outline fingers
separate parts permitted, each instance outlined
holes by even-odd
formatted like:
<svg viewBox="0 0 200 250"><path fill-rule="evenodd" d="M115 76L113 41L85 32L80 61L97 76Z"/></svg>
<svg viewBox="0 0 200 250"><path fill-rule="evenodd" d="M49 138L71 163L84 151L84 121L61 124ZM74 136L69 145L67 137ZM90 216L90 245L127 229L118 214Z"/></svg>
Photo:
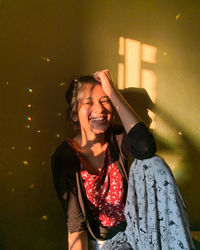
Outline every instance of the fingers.
<svg viewBox="0 0 200 250"><path fill-rule="evenodd" d="M98 71L93 74L95 75L93 75L96 80L100 82L101 82L101 81L105 76L110 80L111 80L111 76L109 70L107 69L99 71Z"/></svg>
<svg viewBox="0 0 200 250"><path fill-rule="evenodd" d="M98 71L94 73L93 76L95 79L96 80L100 82L101 82L101 80L99 76L99 72L101 71Z"/></svg>

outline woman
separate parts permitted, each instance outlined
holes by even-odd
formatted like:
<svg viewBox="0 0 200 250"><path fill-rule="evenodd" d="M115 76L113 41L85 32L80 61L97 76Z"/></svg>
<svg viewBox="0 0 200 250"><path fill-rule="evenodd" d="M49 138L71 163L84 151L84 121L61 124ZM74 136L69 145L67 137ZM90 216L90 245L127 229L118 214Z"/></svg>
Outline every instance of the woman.
<svg viewBox="0 0 200 250"><path fill-rule="evenodd" d="M68 234L68 249L174 249L172 248L164 248L169 240L169 246L175 247L175 240L170 233L168 224L176 225L177 220L179 224L176 228L176 235L173 236L181 242L178 242L180 248L187 245L188 249L192 249L192 243L186 215L183 209L184 205L178 192L169 168L160 158L155 157L156 147L153 136L138 116L116 89L112 81L108 70L104 70L95 73L93 77L82 77L72 82L66 95L70 110L69 114L74 123L79 126L80 130L74 137L63 142L52 156L52 168L55 187L64 209ZM165 216L167 205L158 200L157 194L165 195L164 200L177 198L178 203L174 205L176 215L180 217L180 221L175 219L170 222L171 210L167 211L169 216ZM124 128L116 128L112 123L114 106L122 122ZM130 154L136 158L131 167L128 185L127 173L127 159ZM165 187L172 187L167 194L161 187L163 183L157 183L157 177L163 176ZM159 215L160 210L164 213L162 219ZM163 190L158 193L157 186ZM176 190L173 195L170 190ZM163 219L164 225L160 225Z"/></svg>

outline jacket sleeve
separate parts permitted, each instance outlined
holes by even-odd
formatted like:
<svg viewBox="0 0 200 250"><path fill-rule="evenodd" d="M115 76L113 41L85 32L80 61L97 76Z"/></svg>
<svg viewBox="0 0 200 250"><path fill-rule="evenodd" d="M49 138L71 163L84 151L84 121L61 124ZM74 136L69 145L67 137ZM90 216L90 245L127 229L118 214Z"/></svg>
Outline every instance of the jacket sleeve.
<svg viewBox="0 0 200 250"><path fill-rule="evenodd" d="M153 135L143 122L141 122L137 124L129 131L129 133L124 135L122 139L122 151L125 156L127 156L131 154L134 158L141 159L139 160L150 158L155 155L156 151L156 144Z"/></svg>
<svg viewBox="0 0 200 250"><path fill-rule="evenodd" d="M65 220L65 224L66 228L69 233L78 232L86 229L83 215L79 204L78 195L76 184L76 179L75 162L71 156L67 155L67 150L57 150L51 158L51 166L53 178L53 181L55 188L58 197L61 202L64 212Z"/></svg>

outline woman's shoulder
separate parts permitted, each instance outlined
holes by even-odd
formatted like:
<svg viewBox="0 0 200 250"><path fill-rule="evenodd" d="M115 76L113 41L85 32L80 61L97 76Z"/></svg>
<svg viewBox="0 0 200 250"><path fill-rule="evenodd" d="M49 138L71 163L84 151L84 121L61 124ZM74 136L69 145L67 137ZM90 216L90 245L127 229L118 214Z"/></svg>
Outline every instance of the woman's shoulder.
<svg viewBox="0 0 200 250"><path fill-rule="evenodd" d="M65 154L67 150L68 152L69 149L69 145L67 141L68 140L64 140L56 149L53 154L54 155Z"/></svg>
<svg viewBox="0 0 200 250"><path fill-rule="evenodd" d="M79 168L79 161L76 154L70 145L67 140L65 140L59 145L51 157L51 166L53 170L58 172L61 171L67 173L67 172L76 172ZM72 170L72 169L75 170L73 171ZM73 168L71 167L73 166Z"/></svg>
<svg viewBox="0 0 200 250"><path fill-rule="evenodd" d="M71 139L67 139L65 140L58 146L53 154L52 154L51 158L54 159L58 159L62 160L66 159L70 160L68 159L73 159L76 155L69 142L70 140Z"/></svg>

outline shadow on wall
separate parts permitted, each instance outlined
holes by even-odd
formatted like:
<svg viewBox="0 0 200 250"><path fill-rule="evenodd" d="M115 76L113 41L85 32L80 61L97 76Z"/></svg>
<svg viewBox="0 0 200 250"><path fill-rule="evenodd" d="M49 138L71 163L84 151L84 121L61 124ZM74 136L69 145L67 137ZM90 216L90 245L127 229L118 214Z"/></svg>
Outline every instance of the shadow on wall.
<svg viewBox="0 0 200 250"><path fill-rule="evenodd" d="M154 104L149 96L147 92L144 88L126 88L122 90L120 90L121 93L130 105L133 107L137 114L139 114L141 118L149 128L152 121L152 120L148 114L149 110L153 111Z"/></svg>
<svg viewBox="0 0 200 250"><path fill-rule="evenodd" d="M158 146L158 150L161 154L164 152L169 152L169 153L174 151L175 154L179 154L180 160L178 163L179 173L178 174L180 177L178 183L178 185L185 203L189 215L191 227L192 231L199 231L200 229L199 205L200 201L199 196L199 161L200 151L197 144L193 140L181 124L171 115L156 107L156 113L168 126L176 131L181 131L180 137L181 139L179 143L174 147L170 147L161 137L157 136Z"/></svg>
<svg viewBox="0 0 200 250"><path fill-rule="evenodd" d="M199 211L198 207L199 201L198 196L199 198L199 185L197 171L200 152L196 145L190 138L190 137L184 129L176 120L172 115L168 114L161 110L153 103L146 90L141 88L126 88L128 89L119 90L128 102L140 116L149 128L152 120L148 114L150 110L154 112L159 118L163 119L166 124L171 128L176 131L182 131L181 137L181 141L176 147L169 145L165 138L163 138L154 132L155 137L157 142L158 154L162 156L166 154L171 154L173 155L180 154L180 149L182 149L181 154L181 158L179 162L181 174L184 180L182 181L178 179L177 182L188 211L189 216L192 230L196 231L200 230L199 226L200 224ZM171 170L174 171L174 169Z"/></svg>

